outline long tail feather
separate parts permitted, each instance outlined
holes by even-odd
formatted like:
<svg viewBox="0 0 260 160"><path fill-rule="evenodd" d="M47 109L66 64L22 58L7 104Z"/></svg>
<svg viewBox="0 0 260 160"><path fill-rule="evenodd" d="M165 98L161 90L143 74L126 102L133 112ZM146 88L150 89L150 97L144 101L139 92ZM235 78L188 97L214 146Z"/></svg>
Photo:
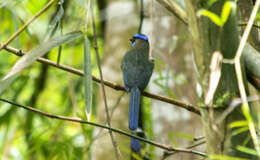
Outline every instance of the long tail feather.
<svg viewBox="0 0 260 160"><path fill-rule="evenodd" d="M139 140L134 138L131 138L131 147L132 151L137 152L139 152L141 148L141 145Z"/></svg>
<svg viewBox="0 0 260 160"><path fill-rule="evenodd" d="M129 128L132 130L136 130L138 128L139 112L140 102L140 98L141 94L139 89L136 87L135 87L131 89L130 98L129 115Z"/></svg>

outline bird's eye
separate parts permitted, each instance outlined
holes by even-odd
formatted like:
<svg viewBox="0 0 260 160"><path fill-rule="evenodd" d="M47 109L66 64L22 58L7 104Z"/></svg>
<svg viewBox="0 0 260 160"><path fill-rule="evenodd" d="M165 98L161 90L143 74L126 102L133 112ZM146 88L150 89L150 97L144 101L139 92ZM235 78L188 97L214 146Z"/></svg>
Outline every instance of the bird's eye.
<svg viewBox="0 0 260 160"><path fill-rule="evenodd" d="M132 43L136 41L134 40L136 39L133 38L129 39Z"/></svg>
<svg viewBox="0 0 260 160"><path fill-rule="evenodd" d="M128 39L131 41L131 45L134 46L135 44L135 40L137 39L133 38L130 38L132 39Z"/></svg>
<svg viewBox="0 0 260 160"><path fill-rule="evenodd" d="M132 47L135 45L135 41L133 41L131 45L132 45Z"/></svg>

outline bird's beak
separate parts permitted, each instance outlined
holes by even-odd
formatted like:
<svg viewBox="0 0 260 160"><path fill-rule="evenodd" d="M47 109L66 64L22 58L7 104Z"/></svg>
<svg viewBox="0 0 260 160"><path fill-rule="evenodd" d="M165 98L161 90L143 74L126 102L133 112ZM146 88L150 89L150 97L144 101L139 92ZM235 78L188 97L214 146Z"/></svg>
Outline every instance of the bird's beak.
<svg viewBox="0 0 260 160"><path fill-rule="evenodd" d="M136 41L132 38L128 39L132 42Z"/></svg>

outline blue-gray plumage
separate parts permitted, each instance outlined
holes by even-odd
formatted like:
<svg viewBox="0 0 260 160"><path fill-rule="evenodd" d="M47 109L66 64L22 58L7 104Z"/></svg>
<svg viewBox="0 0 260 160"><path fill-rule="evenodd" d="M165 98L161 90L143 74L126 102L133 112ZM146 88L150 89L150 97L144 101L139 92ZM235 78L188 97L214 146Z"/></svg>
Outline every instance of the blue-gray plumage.
<svg viewBox="0 0 260 160"><path fill-rule="evenodd" d="M140 104L141 97L141 93L146 87L149 81L153 71L154 65L153 61L149 60L149 46L148 37L142 34L135 34L132 39L130 39L132 43L132 48L127 52L123 58L122 66L124 85L127 91L130 91L129 117L129 128L132 130L136 130L138 127ZM139 140L133 138L131 141L131 146L134 151L139 151L141 147L140 144Z"/></svg>

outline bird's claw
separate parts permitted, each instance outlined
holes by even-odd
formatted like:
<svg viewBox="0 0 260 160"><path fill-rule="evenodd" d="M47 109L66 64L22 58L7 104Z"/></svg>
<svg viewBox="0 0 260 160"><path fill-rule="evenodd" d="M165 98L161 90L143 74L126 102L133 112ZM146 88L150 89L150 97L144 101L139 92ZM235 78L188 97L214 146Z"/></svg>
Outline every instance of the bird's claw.
<svg viewBox="0 0 260 160"><path fill-rule="evenodd" d="M130 88L126 86L124 86L126 92L130 92Z"/></svg>

